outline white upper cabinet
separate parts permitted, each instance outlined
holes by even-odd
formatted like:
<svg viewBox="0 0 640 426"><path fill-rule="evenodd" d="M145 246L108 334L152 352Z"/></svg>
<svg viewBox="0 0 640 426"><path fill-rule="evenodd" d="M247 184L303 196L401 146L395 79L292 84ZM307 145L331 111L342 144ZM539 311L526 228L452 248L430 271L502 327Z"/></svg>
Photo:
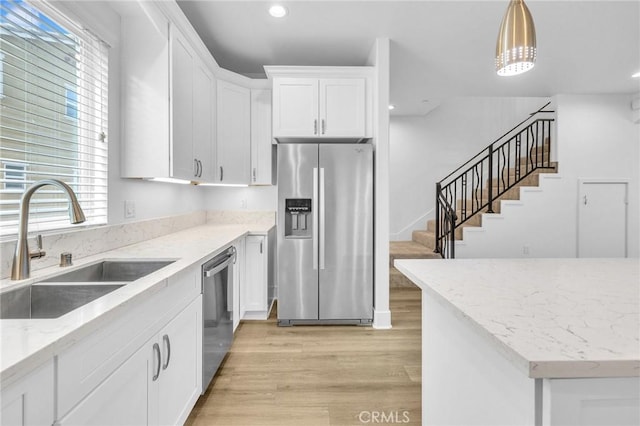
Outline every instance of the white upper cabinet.
<svg viewBox="0 0 640 426"><path fill-rule="evenodd" d="M351 137L360 138L365 136L365 80L361 78L351 78L347 79L319 79L319 109L320 125L319 134L323 137Z"/></svg>
<svg viewBox="0 0 640 426"><path fill-rule="evenodd" d="M318 79L308 78L282 78L274 80L273 91L273 137L314 137L318 135L318 113L319 109L318 98Z"/></svg>
<svg viewBox="0 0 640 426"><path fill-rule="evenodd" d="M170 82L171 89L170 102L171 144L170 153L171 177L189 180L197 175L197 167L194 167L193 146L193 134L194 92L193 88L194 82L195 56L187 42L175 27L171 25L170 52L171 61Z"/></svg>
<svg viewBox="0 0 640 426"><path fill-rule="evenodd" d="M216 182L223 184L250 184L251 132L251 95L249 89L225 81L217 80L217 177Z"/></svg>
<svg viewBox="0 0 640 426"><path fill-rule="evenodd" d="M204 182L213 182L215 178L215 126L216 122L215 117L215 92L216 86L214 77L204 64L198 64L194 70L193 134L193 164L197 180Z"/></svg>
<svg viewBox="0 0 640 426"><path fill-rule="evenodd" d="M329 75L325 77L310 76L314 70L301 71L299 76L295 76L296 71L305 67L297 67L292 71L282 67L265 67L273 82L273 137L281 141L293 141L301 139L328 139L332 141L353 141L370 137L370 101L367 92L367 67L362 67L361 76L351 68L342 75L342 71L337 67L328 67L331 71L321 70Z"/></svg>
<svg viewBox="0 0 640 426"><path fill-rule="evenodd" d="M274 182L274 174L275 168L273 167L274 149L272 134L272 101L271 90L267 89L251 89L251 185L272 185Z"/></svg>
<svg viewBox="0 0 640 426"><path fill-rule="evenodd" d="M213 91L214 77L190 46L188 42L175 26L171 26L171 41L170 45L171 57L171 95L170 99L171 123L171 177L202 182L210 182L214 179L213 160L213 147L214 143L213 134Z"/></svg>
<svg viewBox="0 0 640 426"><path fill-rule="evenodd" d="M137 12L134 5L127 14L122 16L122 33L127 42L122 44L123 112L123 130L121 176L135 178L175 178L199 182L212 182L215 177L215 79L206 62L193 46L190 40L152 4L144 3Z"/></svg>

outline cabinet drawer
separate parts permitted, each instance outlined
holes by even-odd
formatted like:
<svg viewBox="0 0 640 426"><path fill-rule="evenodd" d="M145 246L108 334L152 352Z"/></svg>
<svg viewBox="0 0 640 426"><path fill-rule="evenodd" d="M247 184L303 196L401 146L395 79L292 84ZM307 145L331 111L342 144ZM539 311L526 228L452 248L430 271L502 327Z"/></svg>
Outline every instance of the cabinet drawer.
<svg viewBox="0 0 640 426"><path fill-rule="evenodd" d="M63 416L105 379L163 326L163 319L173 317L200 293L200 269L196 267L180 272L161 283L162 288L145 301L132 303L121 310L119 316L113 315L111 322L106 322L102 328L70 348L58 356L58 417Z"/></svg>

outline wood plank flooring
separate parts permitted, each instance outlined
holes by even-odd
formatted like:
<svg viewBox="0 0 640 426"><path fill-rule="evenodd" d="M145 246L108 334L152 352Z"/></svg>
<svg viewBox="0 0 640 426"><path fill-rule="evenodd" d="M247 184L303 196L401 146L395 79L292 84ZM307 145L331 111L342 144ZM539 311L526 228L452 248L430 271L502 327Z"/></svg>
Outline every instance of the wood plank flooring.
<svg viewBox="0 0 640 426"><path fill-rule="evenodd" d="M293 425L297 426L328 425L396 424L421 425L421 291L416 288L392 288L390 294L393 328L389 330L375 330L370 327L346 326L309 326L277 327L275 311L267 321L241 323L236 333L233 345L222 366L205 394L201 396L185 424L189 426L212 425Z"/></svg>

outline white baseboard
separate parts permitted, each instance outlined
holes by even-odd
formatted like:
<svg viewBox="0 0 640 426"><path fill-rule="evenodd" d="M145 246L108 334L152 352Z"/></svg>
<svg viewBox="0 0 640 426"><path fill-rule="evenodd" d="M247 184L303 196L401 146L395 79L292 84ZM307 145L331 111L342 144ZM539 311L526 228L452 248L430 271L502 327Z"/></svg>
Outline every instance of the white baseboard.
<svg viewBox="0 0 640 426"><path fill-rule="evenodd" d="M374 309L374 318L372 326L376 329L392 329L391 320L391 311L387 310L383 311Z"/></svg>
<svg viewBox="0 0 640 426"><path fill-rule="evenodd" d="M412 239L412 235L411 235L414 230L426 230L426 223L428 219L434 211L434 209L431 209L400 230L396 232L390 233L389 238L390 241L407 241Z"/></svg>

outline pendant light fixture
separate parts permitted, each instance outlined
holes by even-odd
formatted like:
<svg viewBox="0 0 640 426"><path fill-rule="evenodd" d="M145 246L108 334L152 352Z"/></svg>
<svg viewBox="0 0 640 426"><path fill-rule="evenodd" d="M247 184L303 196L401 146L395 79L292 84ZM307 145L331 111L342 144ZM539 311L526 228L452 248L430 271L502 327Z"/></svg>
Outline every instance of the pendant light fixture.
<svg viewBox="0 0 640 426"><path fill-rule="evenodd" d="M533 68L536 58L536 37L533 19L529 10L523 0L510 0L508 7L501 24L496 46L496 56L495 61L497 74L501 76L510 76L523 73Z"/></svg>

